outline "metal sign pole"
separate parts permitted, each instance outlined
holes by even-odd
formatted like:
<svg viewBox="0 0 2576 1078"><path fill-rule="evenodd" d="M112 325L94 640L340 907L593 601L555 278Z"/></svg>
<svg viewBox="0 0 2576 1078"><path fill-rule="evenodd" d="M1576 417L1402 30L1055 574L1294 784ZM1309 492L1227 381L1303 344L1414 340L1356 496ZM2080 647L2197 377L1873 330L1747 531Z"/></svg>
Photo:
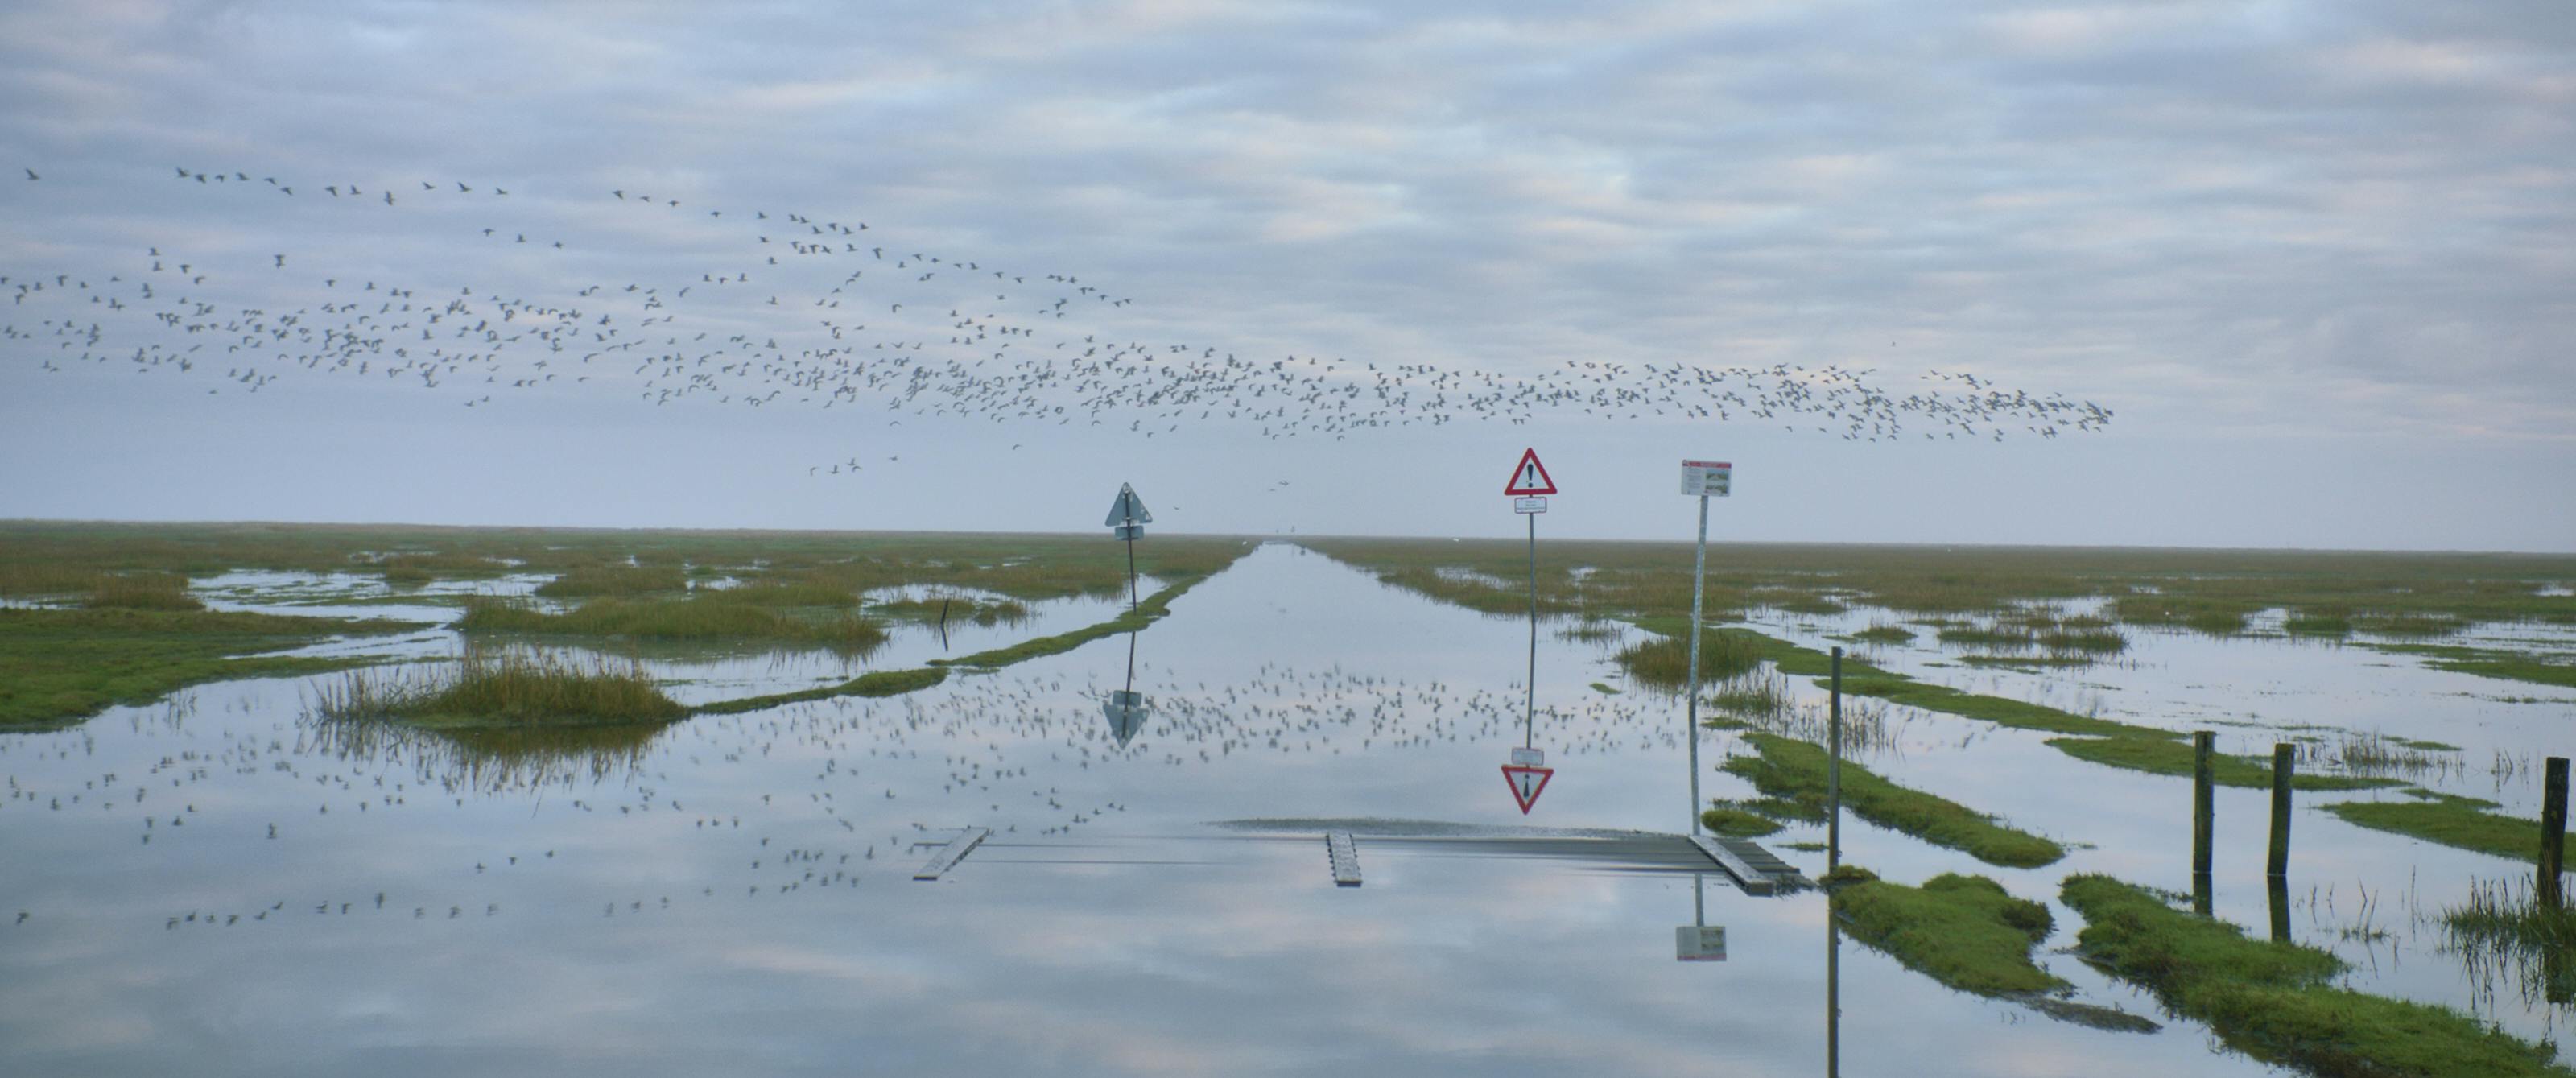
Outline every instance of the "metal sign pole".
<svg viewBox="0 0 2576 1078"><path fill-rule="evenodd" d="M1699 497L1698 535L1694 561L1694 589L1689 630L1689 683L1685 735L1688 747L1691 804L1690 817L1691 833L1695 836L1701 833L1703 804L1700 793L1700 771L1698 747L1700 726L1698 718L1699 687L1704 590L1705 553L1708 517L1708 497L1704 494Z"/></svg>
<svg viewBox="0 0 2576 1078"><path fill-rule="evenodd" d="M1131 612L1138 608L1138 591L1135 565L1133 553L1134 547L1134 538L1128 538L1125 543L1130 580L1131 604Z"/></svg>
<svg viewBox="0 0 2576 1078"><path fill-rule="evenodd" d="M1535 562L1535 514L1524 515L1529 523L1528 533L1530 598L1530 645L1527 684L1525 684L1525 731L1524 748L1534 747L1534 690L1538 616Z"/></svg>

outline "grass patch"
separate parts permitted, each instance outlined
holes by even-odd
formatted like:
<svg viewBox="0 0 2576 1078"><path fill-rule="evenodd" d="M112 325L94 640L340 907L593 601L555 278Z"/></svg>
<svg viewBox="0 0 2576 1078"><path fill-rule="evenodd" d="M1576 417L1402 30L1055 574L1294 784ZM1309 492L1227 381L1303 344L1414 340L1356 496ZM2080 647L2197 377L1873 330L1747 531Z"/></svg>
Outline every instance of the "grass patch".
<svg viewBox="0 0 2576 1078"><path fill-rule="evenodd" d="M1021 625L1034 616L1025 604L1011 599L980 601L972 599L944 599L908 599L879 603L873 608L877 613L916 620L930 624L940 624L943 614L951 622L970 622L980 626Z"/></svg>
<svg viewBox="0 0 2576 1078"><path fill-rule="evenodd" d="M2058 843L1996 823L1992 818L1931 794L1899 786L1847 760L1840 767L1843 804L1862 819L1949 848L1960 850L1991 864L2013 867L2036 867L2058 861L2066 852ZM1821 813L1827 806L1827 753L1816 745L1768 734L1748 732L1739 735L1760 755L1732 757L1723 769L1751 781L1762 794L1791 800Z"/></svg>
<svg viewBox="0 0 2576 1078"><path fill-rule="evenodd" d="M2155 774L2188 777L2194 773L2194 749L2190 743L2171 739L2179 735L2148 736L2131 735L2100 738L2053 738L2047 743L2070 755L2096 763ZM2269 789L2273 777L2269 756L2259 757L2212 753L2213 782L2223 786ZM2389 778L2297 772L2292 777L2293 788L2309 790L2346 790L2401 785L2400 781Z"/></svg>
<svg viewBox="0 0 2576 1078"><path fill-rule="evenodd" d="M1834 890L1831 901L1835 914L1855 938L1952 989L1992 997L2064 991L2072 986L2041 968L2031 958L2032 949L2052 932L2052 919L2046 904L2010 896L2001 885L1986 877L1943 874L1914 887L1874 879Z"/></svg>
<svg viewBox="0 0 2576 1078"><path fill-rule="evenodd" d="M206 609L202 602L188 593L188 578L179 574L162 572L100 574L91 582L81 600L81 606L93 609L181 611L198 611Z"/></svg>
<svg viewBox="0 0 2576 1078"><path fill-rule="evenodd" d="M626 596L687 590L687 579L679 566L609 564L574 567L534 589L537 595L552 598L584 598L604 596Z"/></svg>
<svg viewBox="0 0 2576 1078"><path fill-rule="evenodd" d="M2263 1062L2298 1067L2324 1075L2419 1076L2560 1074L2551 1048L2521 1041L2446 1008L2370 996L2326 984L2343 966L2329 953L2292 944L2248 939L2238 927L2176 910L2147 890L2100 875L2075 875L2064 881L2060 897L2088 920L2078 939L2084 958L2114 975L2149 988L2173 1011L2205 1022L2231 1047Z"/></svg>
<svg viewBox="0 0 2576 1078"><path fill-rule="evenodd" d="M687 599L596 599L561 614L549 614L516 600L487 597L470 598L454 627L466 633L510 633L623 638L664 641L759 641L773 644L822 647L848 653L864 653L884 643L888 634L872 620L846 613L807 617L724 598L722 590Z"/></svg>
<svg viewBox="0 0 2576 1078"><path fill-rule="evenodd" d="M1753 838L1771 834L1783 829L1781 824L1762 815L1725 805L1720 805L1702 810L1701 823L1710 831L1721 836Z"/></svg>
<svg viewBox="0 0 2576 1078"><path fill-rule="evenodd" d="M688 711L661 693L638 662L614 665L603 658L584 663L540 652L474 649L456 663L409 680L357 671L321 690L313 713L326 722L400 721L435 728L527 728L557 725L665 723L684 717Z"/></svg>
<svg viewBox="0 0 2576 1078"><path fill-rule="evenodd" d="M280 657L255 654L306 645L344 634L405 632L427 627L417 623L297 617L252 613L124 609L9 609L0 609L0 731L23 732L66 728L116 704L145 704L188 685L235 678L296 675L344 669L374 661L355 657Z"/></svg>
<svg viewBox="0 0 2576 1078"><path fill-rule="evenodd" d="M2425 665L2438 669L2498 679L2576 688L2576 663L2551 661L2526 653L2448 645L2369 645L2382 652L2416 656L2425 659Z"/></svg>
<svg viewBox="0 0 2576 1078"><path fill-rule="evenodd" d="M1748 719L1774 719L1788 712L1793 705L1784 680L1776 675L1740 677L1724 682L1716 692L1707 697L1708 702L1719 711Z"/></svg>
<svg viewBox="0 0 2576 1078"><path fill-rule="evenodd" d="M2355 825L2411 836L2439 844L2536 864L2540 840L2540 821L2488 812L2497 805L2493 802L2418 789L2407 791L2427 800L2411 801L2348 801L2320 807Z"/></svg>
<svg viewBox="0 0 2576 1078"><path fill-rule="evenodd" d="M1853 634L1853 640L1860 642L1878 644L1906 644L1917 638L1914 632L1902 626L1883 622L1875 622L1871 625Z"/></svg>
<svg viewBox="0 0 2576 1078"><path fill-rule="evenodd" d="M1688 641L1670 636L1661 636L1630 645L1613 655L1614 660L1640 683L1672 694L1688 690L1690 661ZM1762 657L1742 645L1741 638L1716 630L1703 630L1699 659L1699 680L1704 685L1728 680L1752 671L1760 662Z"/></svg>

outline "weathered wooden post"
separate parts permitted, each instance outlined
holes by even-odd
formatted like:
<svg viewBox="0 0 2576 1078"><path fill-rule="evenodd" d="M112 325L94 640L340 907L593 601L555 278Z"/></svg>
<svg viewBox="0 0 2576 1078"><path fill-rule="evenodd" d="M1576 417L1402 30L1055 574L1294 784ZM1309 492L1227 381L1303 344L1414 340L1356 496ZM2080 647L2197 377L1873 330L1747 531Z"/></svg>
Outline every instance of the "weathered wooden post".
<svg viewBox="0 0 2576 1078"><path fill-rule="evenodd" d="M1842 750L1841 698L1841 663L1844 649L1837 645L1831 651L1831 676L1829 700L1830 718L1830 747L1828 767L1829 835L1828 845L1829 871L1839 866L1839 833L1840 811L1839 767Z"/></svg>
<svg viewBox="0 0 2576 1078"><path fill-rule="evenodd" d="M2536 895L2539 902L2553 909L2562 905L2561 884L2569 786L2569 761L2561 757L2548 757L2545 762L2545 783Z"/></svg>
<svg viewBox="0 0 2576 1078"><path fill-rule="evenodd" d="M2285 878L2288 865L2294 769L2294 746L2289 743L2275 743L2273 754L2270 840L2266 874L2274 880Z"/></svg>
<svg viewBox="0 0 2576 1078"><path fill-rule="evenodd" d="M2193 735L2193 846L2192 863L2195 911L2205 915L2211 912L2211 879L2213 828L2213 756L2214 732L2197 730Z"/></svg>

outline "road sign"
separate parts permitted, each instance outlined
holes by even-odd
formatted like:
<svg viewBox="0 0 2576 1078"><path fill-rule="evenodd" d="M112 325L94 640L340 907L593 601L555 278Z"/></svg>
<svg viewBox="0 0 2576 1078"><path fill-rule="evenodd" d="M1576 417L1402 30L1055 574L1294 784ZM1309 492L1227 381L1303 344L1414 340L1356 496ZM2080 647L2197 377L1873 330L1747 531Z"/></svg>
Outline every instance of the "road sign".
<svg viewBox="0 0 2576 1078"><path fill-rule="evenodd" d="M1557 494L1558 490L1543 465L1536 456L1534 447L1525 450L1503 492L1508 495L1520 496Z"/></svg>
<svg viewBox="0 0 2576 1078"><path fill-rule="evenodd" d="M1528 747L1511 749L1511 762L1513 766L1526 767L1544 767L1544 751Z"/></svg>
<svg viewBox="0 0 2576 1078"><path fill-rule="evenodd" d="M1725 927L1721 926L1685 925L1676 928L1676 960L1681 961L1726 961Z"/></svg>
<svg viewBox="0 0 2576 1078"><path fill-rule="evenodd" d="M1523 814L1528 814L1553 774L1553 769L1544 767L1506 765L1501 769Z"/></svg>
<svg viewBox="0 0 2576 1078"><path fill-rule="evenodd" d="M1710 461L1684 460L1682 466L1681 493L1686 496L1728 496L1731 484L1731 463Z"/></svg>
<svg viewBox="0 0 2576 1078"><path fill-rule="evenodd" d="M1143 526L1123 524L1113 527L1113 538L1120 540L1130 540L1142 538L1144 534Z"/></svg>
<svg viewBox="0 0 2576 1078"><path fill-rule="evenodd" d="M1113 734L1122 747L1128 744L1140 730L1146 713L1146 706L1142 693L1126 690L1114 690L1104 702L1104 712L1111 725Z"/></svg>
<svg viewBox="0 0 2576 1078"><path fill-rule="evenodd" d="M1151 523L1153 519L1130 484L1122 484L1121 490L1115 499L1103 526L1115 527Z"/></svg>
<svg viewBox="0 0 2576 1078"><path fill-rule="evenodd" d="M1547 512L1547 500L1544 496L1515 497L1513 507L1515 512L1521 514L1538 514Z"/></svg>

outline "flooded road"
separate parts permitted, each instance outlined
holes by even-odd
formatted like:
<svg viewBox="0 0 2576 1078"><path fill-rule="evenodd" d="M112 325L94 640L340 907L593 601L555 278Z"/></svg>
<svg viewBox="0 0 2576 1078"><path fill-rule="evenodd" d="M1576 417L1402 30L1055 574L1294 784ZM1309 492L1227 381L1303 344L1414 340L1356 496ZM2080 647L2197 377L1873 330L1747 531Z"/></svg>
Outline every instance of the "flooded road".
<svg viewBox="0 0 2576 1078"><path fill-rule="evenodd" d="M2064 953L2081 921L2054 900L2059 878L2087 870L2170 888L2186 876L2189 782L2086 765L2013 730L1942 716L1891 716L1903 733L1869 767L2085 848L2042 870L2004 870L1851 820L1845 858L1907 883L1944 871L1981 872L2053 907L2059 926L2039 957L2081 1000L2161 1022L2154 1034L2097 1029L1946 989L1847 939L1829 984L1825 898L1745 896L1723 876L1558 857L1488 855L1368 832L1684 831L1691 807L1678 702L1628 690L1602 644L1540 633L1536 741L1558 773L1526 817L1497 771L1519 739L1528 625L1432 603L1293 546L1269 545L1185 594L1153 628L897 698L832 700L688 721L653 735L579 745L328 736L303 719L307 679L213 684L57 734L0 737L0 920L0 1047L28 1073L841 1073L899 1068L934 1073L1825 1074L1829 1034L1849 1074L2214 1075L2273 1073ZM2471 975L2408 918L2514 866L2301 812L2295 847L2298 938L2363 961L2356 988L2458 1004L2535 1038L2556 1026L2556 1009ZM841 657L645 657L687 701L797 689L854 669ZM2261 929L2261 791L2220 790L2220 916ZM1037 624L984 630L963 652L1098 619L1111 605L1035 604ZM900 668L941 653L935 636L910 628L859 667ZM1724 925L1724 961L1676 961L1677 926ZM1354 829L1364 886L1335 887L1323 834ZM965 827L992 835L936 882L911 877ZM1824 857L1788 848L1823 833L1803 826L1764 842L1812 876ZM429 633L397 647L445 655L453 634ZM1123 742L1113 692L1142 697ZM1737 779L1710 774L1707 796L1748 795ZM1721 761L1732 735L1708 733L1702 754Z"/></svg>

